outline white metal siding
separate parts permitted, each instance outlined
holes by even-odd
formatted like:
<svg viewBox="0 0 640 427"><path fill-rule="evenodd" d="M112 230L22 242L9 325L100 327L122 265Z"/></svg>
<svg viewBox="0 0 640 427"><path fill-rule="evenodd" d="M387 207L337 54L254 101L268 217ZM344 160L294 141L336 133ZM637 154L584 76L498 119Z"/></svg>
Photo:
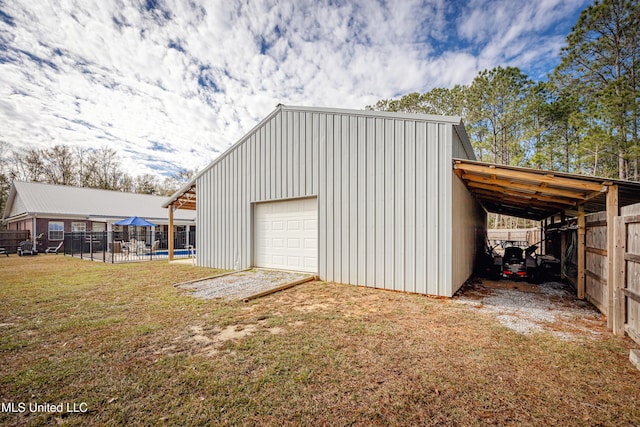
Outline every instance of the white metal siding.
<svg viewBox="0 0 640 427"><path fill-rule="evenodd" d="M452 166L453 144L461 144L451 122L425 119L420 116L380 114L285 107L280 107L198 177L198 264L204 266L224 268L246 268L254 265L252 203L303 197L317 197L318 215L318 273L323 280L437 295L451 295L453 291L451 266L452 240Z"/></svg>
<svg viewBox="0 0 640 427"><path fill-rule="evenodd" d="M262 203L256 204L254 208L254 264L258 267L262 267L300 271L317 272L318 250L317 238L318 234L318 218L317 200L312 198Z"/></svg>
<svg viewBox="0 0 640 427"><path fill-rule="evenodd" d="M469 191L459 177L452 172L452 201L454 207L452 211L452 263L451 267L452 275L452 293L455 293L472 274L476 257L476 252L483 243L483 239L486 233L486 212Z"/></svg>

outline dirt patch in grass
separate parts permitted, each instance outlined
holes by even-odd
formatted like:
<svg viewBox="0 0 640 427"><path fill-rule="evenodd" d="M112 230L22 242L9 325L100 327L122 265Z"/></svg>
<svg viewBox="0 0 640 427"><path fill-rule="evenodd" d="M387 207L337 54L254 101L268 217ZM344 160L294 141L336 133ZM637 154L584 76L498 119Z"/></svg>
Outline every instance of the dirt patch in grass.
<svg viewBox="0 0 640 427"><path fill-rule="evenodd" d="M604 331L584 339L566 340L555 331L575 333L565 322L547 322L542 330L520 333L501 324L498 313L455 301L314 281L248 303L198 299L185 295L171 283L212 275L214 271L159 262L123 266L103 265L66 258L0 259L0 356L0 393L4 402L87 402L87 413L0 413L0 425L41 425L63 423L70 425L368 425L639 425L640 373L628 361L630 342ZM589 329L590 318L581 326Z"/></svg>

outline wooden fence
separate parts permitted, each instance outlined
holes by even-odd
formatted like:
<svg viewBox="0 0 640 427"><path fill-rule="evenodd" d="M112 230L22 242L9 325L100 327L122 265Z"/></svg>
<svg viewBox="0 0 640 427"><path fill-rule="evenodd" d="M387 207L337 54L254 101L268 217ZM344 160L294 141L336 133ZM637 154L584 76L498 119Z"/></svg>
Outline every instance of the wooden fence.
<svg viewBox="0 0 640 427"><path fill-rule="evenodd" d="M607 224L606 211L593 214L585 217L585 295L586 299L596 306L602 313L608 315L609 299L608 279Z"/></svg>
<svg viewBox="0 0 640 427"><path fill-rule="evenodd" d="M514 241L525 241L532 245L541 241L541 228L529 228L527 229L491 229L487 230L487 237L490 242L511 240Z"/></svg>
<svg viewBox="0 0 640 427"><path fill-rule="evenodd" d="M26 230L0 230L0 246L6 249L10 253L16 253L18 245L21 241L30 240L30 231Z"/></svg>
<svg viewBox="0 0 640 427"><path fill-rule="evenodd" d="M638 344L640 344L640 204L621 208L622 215L615 218L615 248L613 260L615 288L614 297L614 317L613 328L615 333L620 334L624 332Z"/></svg>

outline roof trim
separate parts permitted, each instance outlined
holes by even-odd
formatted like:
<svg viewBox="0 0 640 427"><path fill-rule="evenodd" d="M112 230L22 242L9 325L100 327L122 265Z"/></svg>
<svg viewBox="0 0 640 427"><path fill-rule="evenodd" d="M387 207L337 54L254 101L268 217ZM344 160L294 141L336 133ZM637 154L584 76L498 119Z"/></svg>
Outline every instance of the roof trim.
<svg viewBox="0 0 640 427"><path fill-rule="evenodd" d="M198 178L231 153L237 147L246 141L249 137L281 111L288 111L307 112L329 114L341 114L353 116L408 120L413 120L435 122L452 124L455 127L458 134L468 155L475 159L474 153L463 125L461 117L455 116L445 116L414 113L392 112L368 110L345 109L316 107L292 106L278 104L274 110L247 132L237 141L215 159L195 176L184 186L167 199L163 204L162 207L166 208L183 198L185 194L194 189ZM456 127L461 127L464 133L464 137L460 134L460 130Z"/></svg>
<svg viewBox="0 0 640 427"><path fill-rule="evenodd" d="M11 210L15 201L16 193L16 188L14 183L13 182L10 188L9 194L5 202L5 204L1 220L1 222L4 222L10 218L10 217L6 216L11 212Z"/></svg>
<svg viewBox="0 0 640 427"><path fill-rule="evenodd" d="M463 122L459 122L461 123L453 126L455 131L462 143L462 145L468 158L472 160L476 160L475 152L472 146L465 127Z"/></svg>
<svg viewBox="0 0 640 427"><path fill-rule="evenodd" d="M434 115L419 113L396 112L369 110L347 109L319 107L293 106L279 104L276 108L285 111L313 112L329 114L343 114L357 116L403 119L427 121L436 122L456 124L461 124L462 120L460 116L448 116Z"/></svg>

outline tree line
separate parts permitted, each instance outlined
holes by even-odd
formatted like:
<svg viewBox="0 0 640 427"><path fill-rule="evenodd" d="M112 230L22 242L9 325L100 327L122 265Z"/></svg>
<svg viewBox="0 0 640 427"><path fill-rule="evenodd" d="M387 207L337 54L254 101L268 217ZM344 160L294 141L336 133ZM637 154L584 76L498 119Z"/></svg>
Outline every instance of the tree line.
<svg viewBox="0 0 640 427"><path fill-rule="evenodd" d="M25 151L11 150L8 143L0 141L0 212L3 212L13 180L22 181L74 186L165 196L169 196L179 189L195 175L196 170L180 170L174 176L162 178L149 174L133 176L124 171L116 151L108 147L89 149L64 145L57 145L50 148L40 149L32 148Z"/></svg>
<svg viewBox="0 0 640 427"><path fill-rule="evenodd" d="M412 93L397 99L384 99L367 108L377 110L413 112L462 116L478 159L503 164L578 173L638 181L640 177L640 143L638 134L640 98L640 7L637 0L598 0L583 11L567 38L567 45L560 53L560 65L543 81L534 81L516 67L499 67L480 72L469 85L458 85L452 88L436 88L424 93Z"/></svg>
<svg viewBox="0 0 640 427"><path fill-rule="evenodd" d="M567 38L567 45L560 53L560 65L543 81L534 81L516 67L498 67L480 72L469 85L457 85L452 88L436 88L424 93L412 93L397 99L382 99L367 109L462 116L478 159L497 163L567 172L571 172L638 181L640 177L639 107L640 103L640 7L637 0L598 0L583 11ZM179 189L195 172L185 170L162 180L150 174L134 177L123 172L116 151L110 148L87 149L58 145L48 149L31 149L24 152L9 152L8 144L0 142L0 210L3 209L12 180L32 181L162 195L168 196ZM515 225L511 219L502 226Z"/></svg>

